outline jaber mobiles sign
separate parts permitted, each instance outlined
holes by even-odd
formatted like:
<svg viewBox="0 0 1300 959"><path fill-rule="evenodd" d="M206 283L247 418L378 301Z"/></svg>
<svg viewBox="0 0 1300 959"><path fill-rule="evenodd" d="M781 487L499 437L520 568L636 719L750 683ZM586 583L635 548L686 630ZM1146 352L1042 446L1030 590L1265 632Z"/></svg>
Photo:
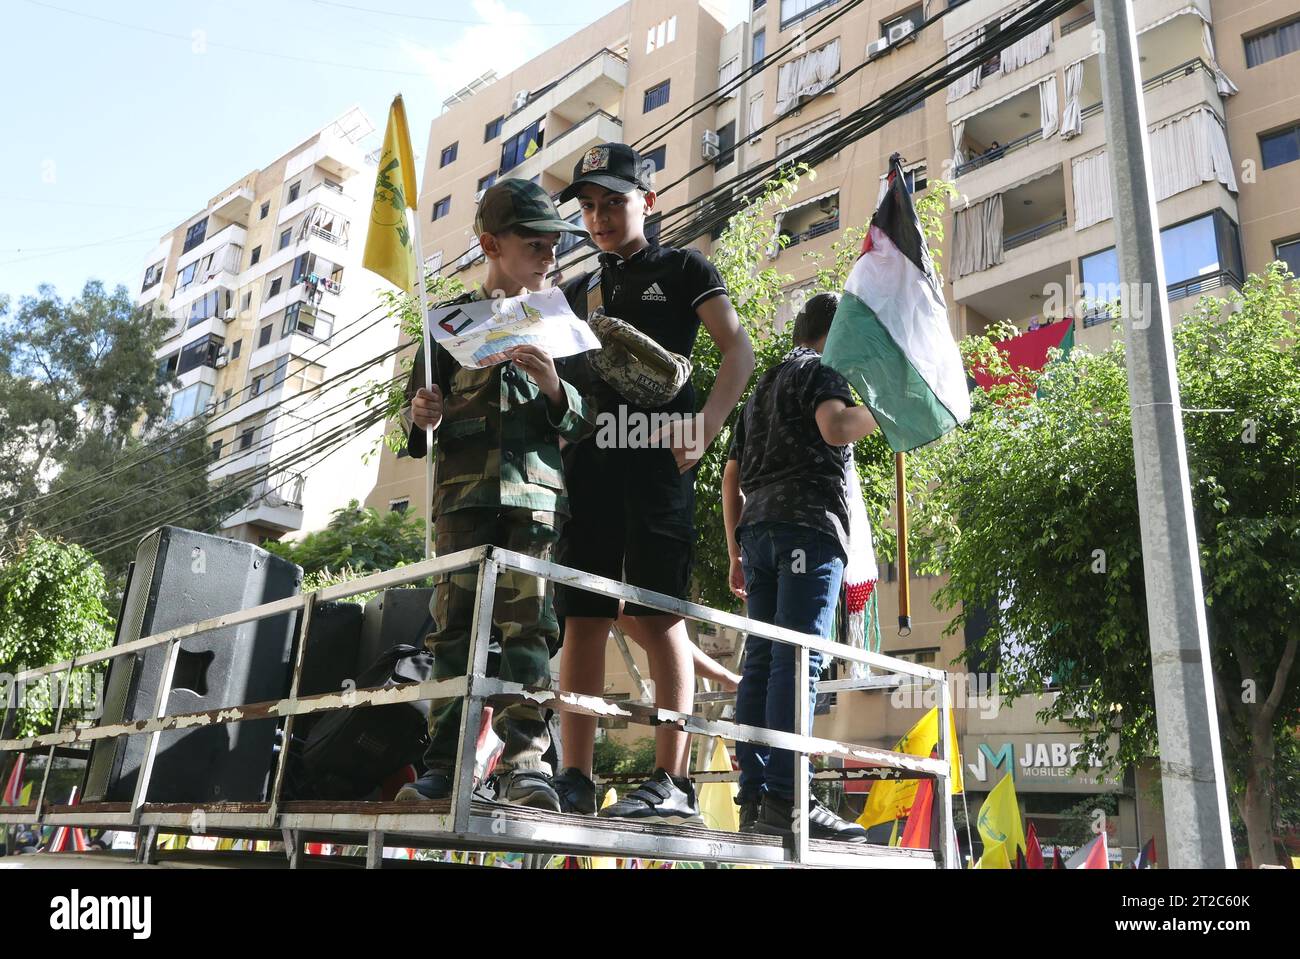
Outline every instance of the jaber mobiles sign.
<svg viewBox="0 0 1300 959"><path fill-rule="evenodd" d="M1083 743L1066 735L1041 734L1037 735L1006 735L990 737L962 737L965 783L976 790L991 789L1005 775L1013 770L1017 792L1115 792L1121 789L1120 774L1114 771L1102 777L1100 767L1089 763L1076 772L1075 767L1083 753Z"/></svg>

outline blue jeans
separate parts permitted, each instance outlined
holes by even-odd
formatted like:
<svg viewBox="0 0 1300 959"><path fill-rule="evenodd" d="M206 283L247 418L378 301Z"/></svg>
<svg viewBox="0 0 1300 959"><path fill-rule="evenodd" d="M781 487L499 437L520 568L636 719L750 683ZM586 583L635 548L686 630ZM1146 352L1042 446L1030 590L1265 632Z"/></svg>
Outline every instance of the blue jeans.
<svg viewBox="0 0 1300 959"><path fill-rule="evenodd" d="M748 618L802 632L828 638L845 563L837 541L827 533L793 523L763 522L744 526L738 534L747 593ZM750 635L747 639L743 672L736 699L736 722L790 733L795 731L795 669L798 647ZM740 779L738 802L755 799L765 790L783 798L793 797L795 754L785 750L737 742ZM809 656L808 696L811 719L822 655L812 650Z"/></svg>

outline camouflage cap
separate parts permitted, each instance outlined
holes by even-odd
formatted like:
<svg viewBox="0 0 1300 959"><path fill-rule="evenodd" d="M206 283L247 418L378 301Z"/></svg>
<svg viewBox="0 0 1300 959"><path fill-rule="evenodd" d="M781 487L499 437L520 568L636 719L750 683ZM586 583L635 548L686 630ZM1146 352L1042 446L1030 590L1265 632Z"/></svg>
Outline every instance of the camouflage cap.
<svg viewBox="0 0 1300 959"><path fill-rule="evenodd" d="M554 232L566 232L587 235L586 230L562 218L548 193L538 185L526 180L511 178L499 181L487 189L477 207L474 224L476 235L486 232L495 234L514 226L545 233Z"/></svg>
<svg viewBox="0 0 1300 959"><path fill-rule="evenodd" d="M591 365L601 378L626 399L642 407L653 409L666 404L678 395L691 375L692 365L690 359L667 350L651 338L624 321L604 314L603 309L597 308L590 316L588 324L601 342L603 348L591 356Z"/></svg>

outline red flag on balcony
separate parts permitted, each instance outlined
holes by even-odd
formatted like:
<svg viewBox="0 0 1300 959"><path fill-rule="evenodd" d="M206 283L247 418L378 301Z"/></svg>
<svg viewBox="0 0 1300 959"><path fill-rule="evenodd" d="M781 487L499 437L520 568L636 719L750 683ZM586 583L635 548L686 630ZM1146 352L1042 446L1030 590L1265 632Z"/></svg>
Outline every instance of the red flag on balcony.
<svg viewBox="0 0 1300 959"><path fill-rule="evenodd" d="M1041 326L1015 337L995 343L999 350L1005 354L1013 373L1007 376L994 377L982 368L971 369L971 375L977 385L986 390L1009 383L1024 382L1016 373L1023 370L1041 371L1048 362L1048 350L1059 347L1067 356L1074 346L1073 319L1068 318Z"/></svg>

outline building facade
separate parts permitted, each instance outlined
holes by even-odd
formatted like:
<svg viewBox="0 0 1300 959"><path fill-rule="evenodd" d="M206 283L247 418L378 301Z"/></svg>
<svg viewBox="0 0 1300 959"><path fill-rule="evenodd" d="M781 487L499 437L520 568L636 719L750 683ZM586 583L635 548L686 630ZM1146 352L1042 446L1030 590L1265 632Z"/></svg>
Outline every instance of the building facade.
<svg viewBox="0 0 1300 959"><path fill-rule="evenodd" d="M660 175L670 181L705 161L713 164L663 193L660 208L675 207L747 169L794 150L920 71L1001 30L1017 5L1007 0L964 0L948 9L938 0L757 0L747 20L727 32L707 9L688 2L653 5L636 0L448 110L432 124L421 209L429 210L424 253L435 264L457 256L465 279L478 278L470 227L475 193L503 174L532 178L558 193L585 146L606 139L634 142L655 124L757 62L768 66L664 139ZM945 216L942 268L953 336L962 337L1008 319L1023 331L1040 323L1069 320L1077 343L1101 350L1118 334L1096 306L1114 298L1118 278L1098 46L1092 1L1086 0L929 97L909 103L885 125L821 161L779 218L786 245L770 254L776 268L791 276L782 324L845 228L865 226L878 202L891 153L900 153L914 194L939 177L954 183L960 197ZM1168 295L1174 319L1186 315L1201 294L1224 293L1277 257L1300 273L1300 107L1288 91L1300 65L1300 12L1294 0L1137 0L1134 8ZM957 710L972 811L1015 759L1026 811L1050 842L1050 827L1066 810L1100 791L1115 798L1114 839L1129 859L1152 834L1164 849L1156 782L1145 768L1107 779L1066 774L1054 761L1071 752L1070 730L1038 723L1031 703L982 715L982 708ZM843 693L817 720L817 732L874 745L892 745L924 711L900 707L878 693ZM942 634L953 615L931 601L942 578L914 577L910 585L914 630L905 638L885 628L883 652L952 669L968 639ZM369 505L399 509L425 495L420 465L386 455ZM879 593L882 622L897 622L897 580L886 566ZM608 690L635 695L637 687L620 657L611 656ZM828 27L813 29L826 15L847 7ZM563 250L561 266L584 250Z"/></svg>
<svg viewBox="0 0 1300 959"><path fill-rule="evenodd" d="M169 417L175 423L206 414L213 457L211 481L234 480L248 486L248 505L221 522L220 534L255 543L325 526L332 512L352 499L363 500L375 482L376 466L362 462L383 431L380 423L336 443L338 433L364 409L348 392L366 379L386 378L391 362L376 363L345 382L333 378L397 344L394 323L382 319L377 292L389 284L360 266L375 168L360 145L375 129L363 112L353 108L265 167L247 174L162 238L147 260L138 300L173 319L172 329L157 354L160 376L177 376Z"/></svg>

